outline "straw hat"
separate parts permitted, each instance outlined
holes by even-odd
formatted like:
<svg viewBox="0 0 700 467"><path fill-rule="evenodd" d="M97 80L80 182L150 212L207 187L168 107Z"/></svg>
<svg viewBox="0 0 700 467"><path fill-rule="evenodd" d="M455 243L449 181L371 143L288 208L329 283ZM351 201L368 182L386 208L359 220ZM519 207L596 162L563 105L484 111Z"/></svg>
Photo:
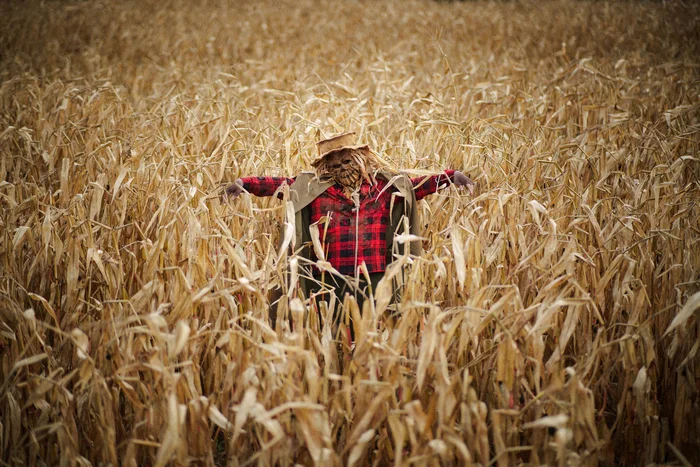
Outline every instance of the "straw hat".
<svg viewBox="0 0 700 467"><path fill-rule="evenodd" d="M345 149L367 149L370 147L366 144L357 145L356 136L355 138L356 132L349 132L326 139L316 142L319 154L317 157L311 164L315 168L326 156Z"/></svg>

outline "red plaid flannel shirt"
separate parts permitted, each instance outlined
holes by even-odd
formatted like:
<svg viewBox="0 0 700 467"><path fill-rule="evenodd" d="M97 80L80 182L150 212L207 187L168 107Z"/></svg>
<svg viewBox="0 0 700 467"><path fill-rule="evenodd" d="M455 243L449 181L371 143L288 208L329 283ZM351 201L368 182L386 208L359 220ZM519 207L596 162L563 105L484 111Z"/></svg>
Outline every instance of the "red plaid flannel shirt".
<svg viewBox="0 0 700 467"><path fill-rule="evenodd" d="M384 272L386 268L386 227L389 223L392 188L381 193L387 182L377 178L377 185L361 184L359 200L359 213L355 208L355 203L344 196L339 185L332 186L310 203L310 223L319 223L320 238L323 243L327 261L342 274L352 276L356 274L356 268L364 261L369 273ZM247 177L241 179L245 190L254 195L262 197L274 195L284 183L291 185L295 179L283 177ZM454 171L448 170L441 174L411 179L417 200L434 193L452 183ZM357 262L354 256L357 252Z"/></svg>

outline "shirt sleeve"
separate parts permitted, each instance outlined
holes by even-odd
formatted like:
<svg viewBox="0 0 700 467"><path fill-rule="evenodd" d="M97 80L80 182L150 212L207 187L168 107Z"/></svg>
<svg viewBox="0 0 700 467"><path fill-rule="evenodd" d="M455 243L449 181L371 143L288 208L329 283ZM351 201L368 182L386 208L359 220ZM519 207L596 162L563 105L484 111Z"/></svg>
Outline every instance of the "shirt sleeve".
<svg viewBox="0 0 700 467"><path fill-rule="evenodd" d="M294 182L295 178L279 177L245 177L240 179L243 183L243 188L248 192L259 197L266 197L274 195L277 190L284 184L290 185Z"/></svg>
<svg viewBox="0 0 700 467"><path fill-rule="evenodd" d="M429 176L425 176L411 179L417 201L419 200L442 189L443 189L453 183L455 170L445 170L443 173Z"/></svg>

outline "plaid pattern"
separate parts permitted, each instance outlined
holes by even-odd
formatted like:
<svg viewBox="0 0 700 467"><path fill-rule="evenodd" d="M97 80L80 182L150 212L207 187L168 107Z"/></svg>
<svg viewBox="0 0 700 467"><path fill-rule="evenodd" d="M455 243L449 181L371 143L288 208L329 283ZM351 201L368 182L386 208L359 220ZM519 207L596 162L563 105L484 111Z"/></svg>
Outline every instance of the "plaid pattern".
<svg viewBox="0 0 700 467"><path fill-rule="evenodd" d="M294 182L295 178L279 177L246 177L241 179L242 180L244 189L248 192L259 197L266 197L274 195L277 190L284 184L290 185Z"/></svg>
<svg viewBox="0 0 700 467"><path fill-rule="evenodd" d="M339 184L332 186L310 204L310 222L319 224L320 237L323 242L326 258L342 275L354 276L358 265L365 261L369 273L384 272L386 268L386 227L389 223L392 189L381 192L387 185L386 181L378 179L376 185L362 184L359 195L359 212L353 201L345 197ZM294 178L278 177L248 177L242 179L244 189L255 196L271 196L285 183L292 185ZM441 174L411 179L417 200L436 192L452 182L454 171L448 170Z"/></svg>

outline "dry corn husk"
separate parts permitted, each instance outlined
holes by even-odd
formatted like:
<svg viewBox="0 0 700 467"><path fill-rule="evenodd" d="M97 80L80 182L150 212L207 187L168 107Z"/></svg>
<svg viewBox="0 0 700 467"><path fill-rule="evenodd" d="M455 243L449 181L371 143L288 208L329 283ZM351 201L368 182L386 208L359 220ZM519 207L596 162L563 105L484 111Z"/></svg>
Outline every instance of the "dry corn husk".
<svg viewBox="0 0 700 467"><path fill-rule="evenodd" d="M162 9L155 2L41 3L2 5L0 91L0 463L11 465L370 465L517 465L700 464L698 407L700 271L699 229L698 4L667 2L613 3L555 1L533 8L521 2L326 2L207 2L201 5L175 0ZM477 183L474 195L451 187L420 201L421 235L399 232L398 242L422 242L422 257L397 256L362 311L352 298L325 296L313 302L300 291L310 264L300 256L289 189L279 189L279 197L224 199L221 188L242 176L292 176L311 167L316 140L353 130L383 164L417 177L451 168L462 170ZM311 231L319 268L332 275L321 228ZM272 300L277 301L277 322L268 320ZM348 335L350 316L355 322L355 343Z"/></svg>

